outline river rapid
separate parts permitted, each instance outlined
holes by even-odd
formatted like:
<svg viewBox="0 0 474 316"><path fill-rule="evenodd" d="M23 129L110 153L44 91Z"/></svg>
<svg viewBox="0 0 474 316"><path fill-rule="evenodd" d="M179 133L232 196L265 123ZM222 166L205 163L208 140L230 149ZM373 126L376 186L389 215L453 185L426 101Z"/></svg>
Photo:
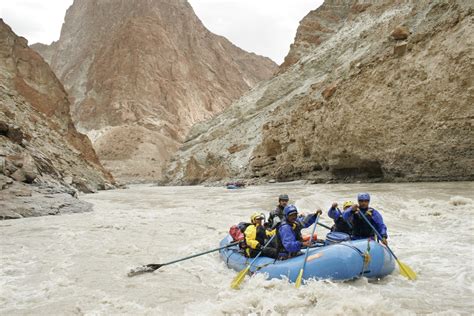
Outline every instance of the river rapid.
<svg viewBox="0 0 474 316"><path fill-rule="evenodd" d="M424 314L447 315L470 315L474 314L473 293L473 236L474 182L440 183L307 185L296 182L252 187L232 191L221 187L162 187L139 185L123 190L106 191L80 198L95 205L95 212L5 221L0 222L0 315L106 315L114 314L143 315L298 315L302 314L347 315L405 315ZM268 211L274 208L278 194L286 192L301 211L310 212L321 206L324 212L320 222L331 225L327 210L333 201L354 200L357 192L368 191L372 194L371 206L381 211L388 229L390 246L400 260L412 268L418 275L416 282L407 280L396 271L382 280L370 281L364 278L348 282L312 281L298 289L284 280L265 280L263 274L246 279L240 291L230 289L230 284L235 275L215 253L163 267L155 272L127 278L129 269L148 263L161 263L217 247L231 225L246 220L253 211ZM328 231L318 225L317 232L321 239Z"/></svg>

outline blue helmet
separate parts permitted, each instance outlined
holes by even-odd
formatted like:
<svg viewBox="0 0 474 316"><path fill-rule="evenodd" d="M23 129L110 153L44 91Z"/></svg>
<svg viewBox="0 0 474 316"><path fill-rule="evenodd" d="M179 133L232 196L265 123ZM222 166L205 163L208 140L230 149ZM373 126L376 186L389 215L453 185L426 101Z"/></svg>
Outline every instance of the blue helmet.
<svg viewBox="0 0 474 316"><path fill-rule="evenodd" d="M359 193L357 197L358 199L358 201L370 201L370 197L369 193Z"/></svg>
<svg viewBox="0 0 474 316"><path fill-rule="evenodd" d="M293 205L287 205L284 209L284 213L286 218L290 215L294 213L297 213L298 212L297 208Z"/></svg>

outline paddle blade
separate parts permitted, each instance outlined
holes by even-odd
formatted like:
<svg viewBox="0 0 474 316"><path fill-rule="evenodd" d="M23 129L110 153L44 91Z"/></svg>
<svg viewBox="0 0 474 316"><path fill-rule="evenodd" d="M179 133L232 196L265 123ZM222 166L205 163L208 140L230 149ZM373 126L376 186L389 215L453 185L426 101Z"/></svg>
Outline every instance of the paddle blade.
<svg viewBox="0 0 474 316"><path fill-rule="evenodd" d="M400 274L405 277L411 280L415 280L417 277L416 273L407 265L398 260L397 260L400 270Z"/></svg>
<svg viewBox="0 0 474 316"><path fill-rule="evenodd" d="M240 285L243 281L250 268L250 266L247 266L246 268L239 272L239 273L233 280L231 284L231 288L234 289L239 289Z"/></svg>
<svg viewBox="0 0 474 316"><path fill-rule="evenodd" d="M295 287L298 288L301 286L303 274L303 269L301 269L299 273L295 283Z"/></svg>
<svg viewBox="0 0 474 316"><path fill-rule="evenodd" d="M161 264L149 264L147 265L146 265L132 269L130 271L127 275L130 277L146 273L152 272L158 269L163 265Z"/></svg>

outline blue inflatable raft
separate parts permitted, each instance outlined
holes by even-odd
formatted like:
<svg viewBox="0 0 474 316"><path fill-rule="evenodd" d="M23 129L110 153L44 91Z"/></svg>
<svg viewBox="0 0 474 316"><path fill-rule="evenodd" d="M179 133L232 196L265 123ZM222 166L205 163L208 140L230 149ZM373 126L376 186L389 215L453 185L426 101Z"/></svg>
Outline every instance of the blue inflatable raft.
<svg viewBox="0 0 474 316"><path fill-rule="evenodd" d="M226 188L229 189L239 189L244 188L239 186L233 185L227 185Z"/></svg>
<svg viewBox="0 0 474 316"><path fill-rule="evenodd" d="M331 233L327 236L325 244L316 244L316 246L309 249L308 259L302 280L313 279L349 280L361 277L374 278L381 278L392 273L395 268L395 260L384 246L374 241L368 241L367 239L357 240L350 240L339 242L337 233ZM287 277L291 282L295 282L299 272L302 267L305 256L301 255L287 260L277 260L266 257L259 257L250 268L250 273L266 273L269 279ZM233 246L220 250L220 256L229 267L237 271L243 270L254 259L245 257L239 250L238 246ZM233 238L229 235L220 242L221 247L233 242ZM369 256L365 255L368 252Z"/></svg>

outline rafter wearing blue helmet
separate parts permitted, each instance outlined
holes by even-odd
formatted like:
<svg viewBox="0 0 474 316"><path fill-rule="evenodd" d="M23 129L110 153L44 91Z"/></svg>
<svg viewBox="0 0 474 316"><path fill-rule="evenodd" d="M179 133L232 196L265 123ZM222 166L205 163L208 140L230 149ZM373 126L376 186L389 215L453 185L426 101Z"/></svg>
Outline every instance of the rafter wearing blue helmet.
<svg viewBox="0 0 474 316"><path fill-rule="evenodd" d="M303 245L304 246L309 246L308 242L304 242L302 237L301 230L310 226L315 222L317 214L321 214L322 210L318 210L313 214L309 214L305 217L298 217L298 209L293 205L289 205L284 208L284 220L278 228L277 239L278 244L279 256L282 259L290 258L298 255Z"/></svg>
<svg viewBox="0 0 474 316"><path fill-rule="evenodd" d="M383 238L382 241L386 245L388 236L386 224L385 226L382 215L378 211L373 208L369 207L370 197L369 193L359 193L357 197L358 199L358 204L355 204L346 210L343 214L343 219L352 224L352 239L361 239L374 237L375 233L368 223L360 216L359 212L362 212Z"/></svg>

